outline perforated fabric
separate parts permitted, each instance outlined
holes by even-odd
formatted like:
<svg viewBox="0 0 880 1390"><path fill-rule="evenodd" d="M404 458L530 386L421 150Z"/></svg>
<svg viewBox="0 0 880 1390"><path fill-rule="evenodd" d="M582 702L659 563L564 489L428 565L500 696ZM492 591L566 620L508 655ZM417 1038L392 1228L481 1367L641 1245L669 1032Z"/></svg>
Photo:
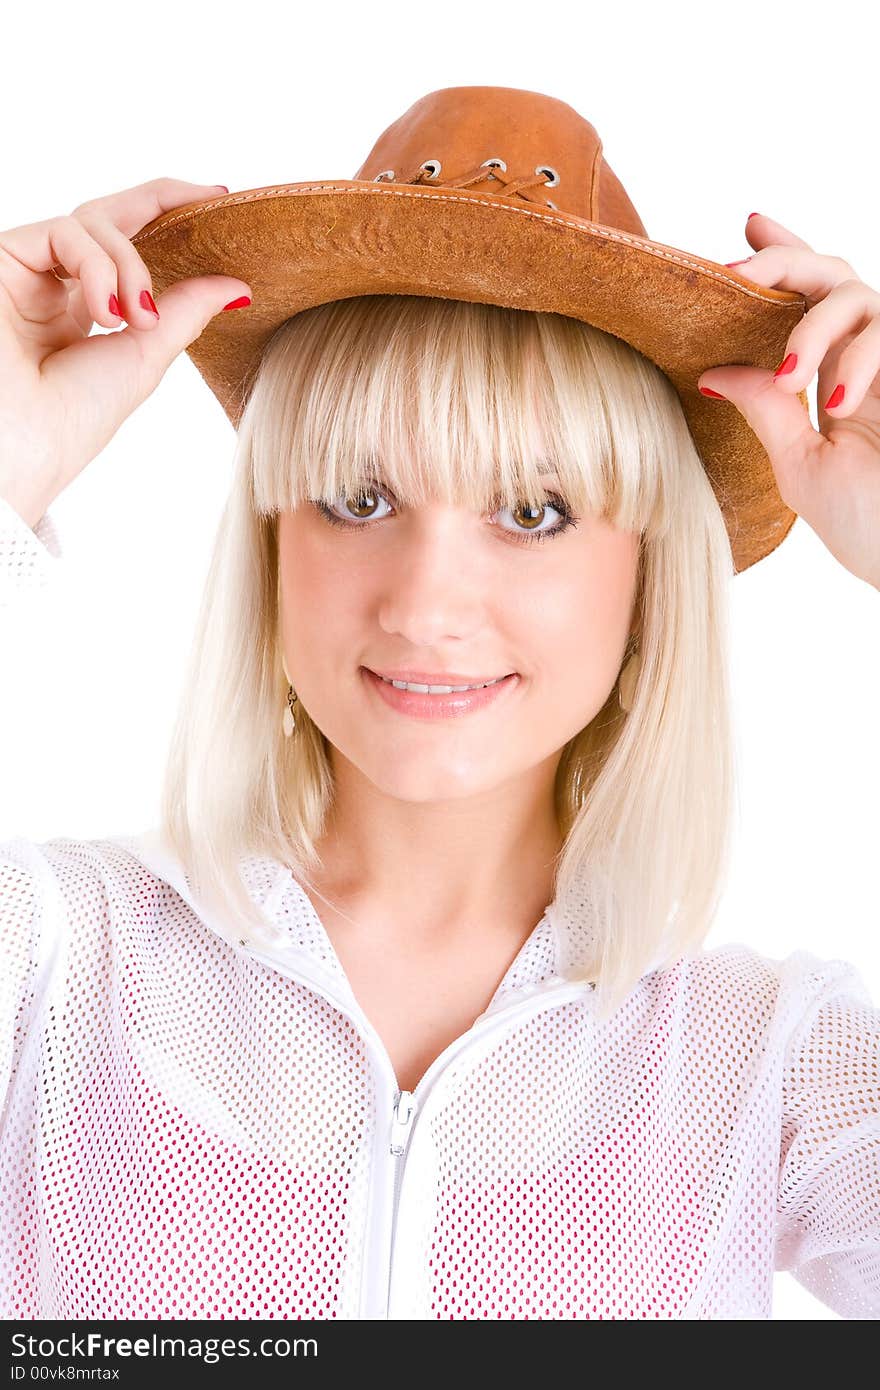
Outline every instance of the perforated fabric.
<svg viewBox="0 0 880 1390"><path fill-rule="evenodd" d="M281 863L242 858L242 879L280 931L276 946L241 945L235 924L202 912L183 873L153 831L95 841L13 839L0 846L2 997L0 1180L0 1314L7 1318L696 1319L772 1317L773 1270L786 1269L843 1318L880 1316L880 1015L852 964L797 951L778 961L742 943L727 944L647 973L612 1019L600 1026L589 986L579 981L593 929L587 881L578 902L549 904L480 1017L434 1061L412 1094L399 1092L389 1055L360 1007L310 898ZM0 531L7 592L54 578L62 549L47 517L34 532L4 503Z"/></svg>

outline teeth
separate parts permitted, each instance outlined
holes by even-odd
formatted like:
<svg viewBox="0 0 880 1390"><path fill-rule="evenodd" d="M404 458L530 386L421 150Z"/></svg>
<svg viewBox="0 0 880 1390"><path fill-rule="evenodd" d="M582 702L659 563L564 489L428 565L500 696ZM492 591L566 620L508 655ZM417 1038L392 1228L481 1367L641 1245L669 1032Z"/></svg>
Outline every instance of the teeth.
<svg viewBox="0 0 880 1390"><path fill-rule="evenodd" d="M507 677L500 677L495 680L478 685L451 686L445 685L433 685L412 683L380 677L386 683L392 684L396 688L420 693L443 694L486 688L486 686L497 683Z"/></svg>

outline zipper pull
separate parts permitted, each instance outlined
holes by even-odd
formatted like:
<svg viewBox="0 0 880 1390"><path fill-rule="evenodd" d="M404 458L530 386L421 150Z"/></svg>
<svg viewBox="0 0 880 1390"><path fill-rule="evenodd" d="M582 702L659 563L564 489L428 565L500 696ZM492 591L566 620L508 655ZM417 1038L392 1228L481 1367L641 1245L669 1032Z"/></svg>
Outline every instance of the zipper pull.
<svg viewBox="0 0 880 1390"><path fill-rule="evenodd" d="M405 1151L416 1104L413 1093L407 1090L401 1090L396 1099L392 1117L390 1151L392 1155L401 1156Z"/></svg>

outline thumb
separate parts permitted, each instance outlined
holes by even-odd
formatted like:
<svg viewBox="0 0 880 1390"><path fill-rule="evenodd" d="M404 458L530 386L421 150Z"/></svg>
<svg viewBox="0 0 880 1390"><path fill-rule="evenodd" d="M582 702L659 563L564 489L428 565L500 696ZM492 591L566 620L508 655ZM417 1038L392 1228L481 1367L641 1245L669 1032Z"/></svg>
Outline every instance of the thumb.
<svg viewBox="0 0 880 1390"><path fill-rule="evenodd" d="M130 325L119 331L92 335L46 358L41 369L45 380L51 380L71 411L80 403L87 399L92 453L102 449L126 418L153 392L173 360L200 335L209 322L227 304L243 296L252 296L248 283L234 277L209 275L184 279L167 288L157 303L159 317L151 328L139 329ZM246 307L230 312L248 312Z"/></svg>
<svg viewBox="0 0 880 1390"><path fill-rule="evenodd" d="M813 454L815 445L823 439L814 429L809 415L798 395L779 385L773 373L759 368L726 366L706 370L698 380L699 389L709 388L737 407L765 449L775 473L778 488L784 502L797 512L797 486L803 480L804 461ZM718 402L718 410L725 408Z"/></svg>
<svg viewBox="0 0 880 1390"><path fill-rule="evenodd" d="M159 317L152 327L141 329L130 326L113 336L118 341L129 339L131 344L126 350L139 366L138 403L153 391L174 359L199 337L212 318L241 297L251 298L251 291L246 282L229 276L207 275L185 279L174 284L161 295L157 305ZM246 306L234 312L248 312Z"/></svg>

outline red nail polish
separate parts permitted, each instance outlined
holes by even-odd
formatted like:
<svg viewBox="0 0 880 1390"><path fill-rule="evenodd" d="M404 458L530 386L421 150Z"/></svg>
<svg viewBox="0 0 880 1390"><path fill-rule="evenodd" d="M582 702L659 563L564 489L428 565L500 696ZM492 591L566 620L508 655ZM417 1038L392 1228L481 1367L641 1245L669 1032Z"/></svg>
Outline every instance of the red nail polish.
<svg viewBox="0 0 880 1390"><path fill-rule="evenodd" d="M708 397L719 399L726 399L724 396L708 387L701 386L699 389L702 394Z"/></svg>
<svg viewBox="0 0 880 1390"><path fill-rule="evenodd" d="M761 215L757 212L751 212L748 217L747 221L756 216Z"/></svg>
<svg viewBox="0 0 880 1390"><path fill-rule="evenodd" d="M734 267L739 265L744 264L751 260L753 257L750 256L746 258L732 262L728 263L724 263L727 268Z"/></svg>
<svg viewBox="0 0 880 1390"><path fill-rule="evenodd" d="M795 368L797 364L797 354L789 353L774 373L774 378L783 375L790 374Z"/></svg>
<svg viewBox="0 0 880 1390"><path fill-rule="evenodd" d="M242 296L223 306L223 310L229 310L250 305L251 299L247 296Z"/></svg>
<svg viewBox="0 0 880 1390"><path fill-rule="evenodd" d="M144 289L140 295L139 302L142 307L151 311L158 318L159 314L154 301L148 290Z"/></svg>
<svg viewBox="0 0 880 1390"><path fill-rule="evenodd" d="M118 317L122 318L121 306L115 293L112 293L109 298L109 307L110 313Z"/></svg>
<svg viewBox="0 0 880 1390"><path fill-rule="evenodd" d="M843 384L838 384L825 404L824 409L826 410L839 406L844 399L845 389Z"/></svg>

